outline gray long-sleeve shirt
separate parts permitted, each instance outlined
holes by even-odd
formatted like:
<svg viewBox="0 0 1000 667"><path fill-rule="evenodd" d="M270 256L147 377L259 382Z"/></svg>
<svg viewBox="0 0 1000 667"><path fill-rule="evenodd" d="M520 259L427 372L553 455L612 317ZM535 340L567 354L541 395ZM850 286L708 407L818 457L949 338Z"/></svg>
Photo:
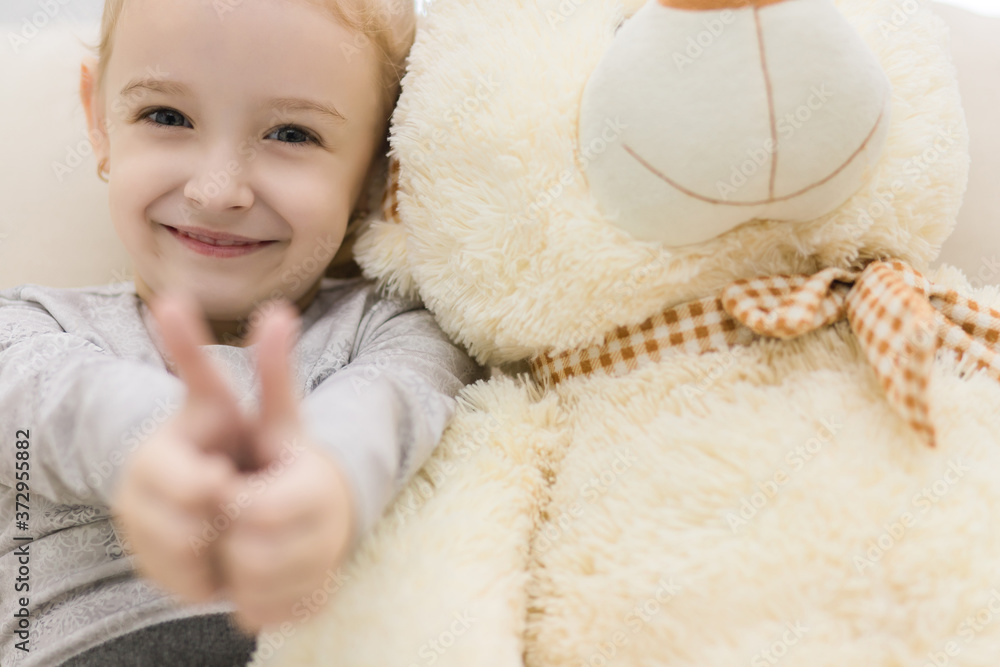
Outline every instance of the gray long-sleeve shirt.
<svg viewBox="0 0 1000 667"><path fill-rule="evenodd" d="M60 289L28 285L0 291L0 665L53 665L113 637L166 620L234 609L228 601L187 606L133 573L133 557L124 551L108 509L125 457L180 408L186 389L168 370L158 350L156 325L130 282L90 288ZM303 417L311 436L339 460L354 490L360 531L369 529L393 496L431 453L455 407L454 397L463 385L481 377L481 370L444 335L418 302L378 298L370 281L324 279L315 300L302 314L302 333L295 351ZM257 408L259 392L255 369L256 347L210 345L202 348L230 380L232 390L249 411ZM28 602L27 652L17 649L21 602ZM29 497L16 497L18 481L26 482Z"/></svg>

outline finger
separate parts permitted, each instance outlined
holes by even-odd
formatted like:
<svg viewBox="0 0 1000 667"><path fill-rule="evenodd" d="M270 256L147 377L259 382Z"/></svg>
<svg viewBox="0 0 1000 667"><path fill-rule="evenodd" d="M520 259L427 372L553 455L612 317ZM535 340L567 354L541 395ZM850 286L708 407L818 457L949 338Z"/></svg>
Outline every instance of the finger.
<svg viewBox="0 0 1000 667"><path fill-rule="evenodd" d="M215 344L199 306L192 298L181 293L165 293L151 299L150 307L160 330L166 350L173 360L180 377L186 383L189 393L189 400L198 401L208 399L223 401L229 400L235 406L226 383L199 347Z"/></svg>
<svg viewBox="0 0 1000 667"><path fill-rule="evenodd" d="M276 627L286 621L292 620L306 609L316 611L331 598L322 589L310 584L303 584L301 587L283 592L279 596L258 594L253 597L242 598L234 597L231 591L227 592L227 598L236 606L239 617L237 621L242 628L247 628L254 633L265 627Z"/></svg>
<svg viewBox="0 0 1000 667"><path fill-rule="evenodd" d="M246 615L237 610L232 613L231 620L240 632L249 635L257 635L262 630L264 626L258 622L253 616Z"/></svg>
<svg viewBox="0 0 1000 667"><path fill-rule="evenodd" d="M241 480L233 489L243 490L254 499L243 508L238 521L232 527L232 533L253 536L265 536L282 541L289 536L314 533L324 536L329 542L323 546L323 554L334 554L349 541L354 531L353 522L354 504L343 472L327 453L318 450L315 445L306 445L289 459L282 452L280 468L253 480Z"/></svg>
<svg viewBox="0 0 1000 667"><path fill-rule="evenodd" d="M185 596L190 600L202 600L218 591L218 585L221 580L211 557L216 549L214 542L229 521L221 504L229 490L238 486L231 462L224 456L203 454L188 443L181 441L156 441L140 449L128 467L122 494L117 498L115 508L128 539L130 552L142 558L146 575L168 590Z"/></svg>
<svg viewBox="0 0 1000 667"><path fill-rule="evenodd" d="M155 460L146 461L144 466L136 473L142 476L136 481L142 485L143 492L186 512L207 516L219 510L219 506L237 479L233 463L226 457L220 454L203 452L193 444L181 440L176 442L173 447L157 447Z"/></svg>
<svg viewBox="0 0 1000 667"><path fill-rule="evenodd" d="M281 438L295 431L299 418L299 397L296 390L296 380L293 368L294 354L300 323L299 316L287 302L275 302L261 324L258 337L258 369L261 386L260 424L263 433L270 437L256 438L261 447L267 446L270 450L257 452L259 465L265 465L278 455L277 447Z"/></svg>
<svg viewBox="0 0 1000 667"><path fill-rule="evenodd" d="M296 545L259 538L236 538L229 535L218 553L226 562L226 581L228 597L244 616L258 625L278 624L291 616L291 611L296 603L308 604L318 589L317 581L322 582L330 567L319 555L329 556L317 549L315 540L302 540Z"/></svg>
<svg viewBox="0 0 1000 667"><path fill-rule="evenodd" d="M287 598L291 591L299 591L318 581L324 580L333 568L331 563L338 561L344 545L338 531L316 516L307 517L302 520L275 527L262 527L256 524L235 523L219 545L218 556L225 564L226 582L242 601L263 604L269 599Z"/></svg>
<svg viewBox="0 0 1000 667"><path fill-rule="evenodd" d="M210 552L200 534L202 524L196 516L180 511L166 503L150 501L137 508L132 518L129 532L138 571L166 591L176 594L190 602L208 601L219 590L221 582L211 566Z"/></svg>
<svg viewBox="0 0 1000 667"><path fill-rule="evenodd" d="M213 342L197 302L181 293L168 293L155 298L149 307L157 319L167 353L174 361L181 379L185 382L188 391L183 410L185 415L177 422L181 433L201 449L223 451L239 464L243 454L240 450L242 442L251 440L251 429L223 377L200 348Z"/></svg>
<svg viewBox="0 0 1000 667"><path fill-rule="evenodd" d="M248 496L253 499L243 507L238 520L232 530L250 537L265 536L278 539L289 533L312 529L316 524L329 519L329 504L337 501L332 499L329 480L319 476L325 471L317 466L303 474L303 468L312 465L312 460L282 459L283 466L280 470L268 469L266 473L253 478L243 477L232 486L234 494ZM300 456L310 456L308 452Z"/></svg>
<svg viewBox="0 0 1000 667"><path fill-rule="evenodd" d="M258 366L262 388L261 419L265 424L280 424L287 423L297 418L299 400L295 388L295 380L292 368L292 360L298 334L299 318L290 305L285 302L276 302L261 325L258 352Z"/></svg>
<svg viewBox="0 0 1000 667"><path fill-rule="evenodd" d="M275 535L267 534L257 534L247 531L234 531L227 534L226 539L219 547L219 557L225 564L228 581L249 589L254 592L299 587L322 572L325 563L328 567L333 551L325 538L314 531L284 532Z"/></svg>

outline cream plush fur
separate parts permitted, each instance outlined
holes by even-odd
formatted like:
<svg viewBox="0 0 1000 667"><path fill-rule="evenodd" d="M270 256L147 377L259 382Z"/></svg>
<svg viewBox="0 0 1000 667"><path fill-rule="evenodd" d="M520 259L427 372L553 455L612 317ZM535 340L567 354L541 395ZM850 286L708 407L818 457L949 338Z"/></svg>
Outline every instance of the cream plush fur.
<svg viewBox="0 0 1000 667"><path fill-rule="evenodd" d="M928 265L953 227L968 172L967 136L943 22L914 0L917 11L890 22L899 0L839 2L838 7L853 22L880 60L894 88L889 143L875 176L838 211L808 224L757 223L708 242L676 251L634 240L604 221L574 157L581 92L613 37L621 10L620 2L541 2L529 5L445 0L437 3L413 52L413 65L396 115L394 145L404 167L400 208L406 227L381 224L359 247L362 261L397 290L418 290L444 326L485 362L496 363L520 359L539 349L564 349L598 341L617 324L637 324L664 307L716 292L734 279L764 274L811 271L820 266L845 266L860 258L895 254L921 268ZM887 207L881 202L892 195L899 203ZM455 223L443 225L449 210Z"/></svg>
<svg viewBox="0 0 1000 667"><path fill-rule="evenodd" d="M927 449L890 408L853 334L841 323L793 341L769 341L715 354L670 357L620 378L584 376L545 391L527 377L498 377L465 390L462 408L429 464L399 497L338 579L336 597L305 624L264 632L255 664L296 665L771 666L997 665L1000 632L1000 385L941 352L931 381L932 415L940 442ZM943 24L924 4L889 0L840 0L836 4L876 54L891 83L893 112L886 151L864 187L836 211L809 223L754 222L682 252L631 239L602 218L573 155L581 91L614 36L619 16L635 12L640 2L437 0L418 37L393 129L393 147L401 163L400 222L376 222L358 244L361 263L389 289L421 295L447 331L486 363L515 365L533 354L597 341L617 325L637 323L667 306L715 293L734 278L844 266L872 257L900 257L925 271L954 224L969 168L966 132ZM929 277L1000 308L1000 289L971 290L960 270L944 267Z"/></svg>

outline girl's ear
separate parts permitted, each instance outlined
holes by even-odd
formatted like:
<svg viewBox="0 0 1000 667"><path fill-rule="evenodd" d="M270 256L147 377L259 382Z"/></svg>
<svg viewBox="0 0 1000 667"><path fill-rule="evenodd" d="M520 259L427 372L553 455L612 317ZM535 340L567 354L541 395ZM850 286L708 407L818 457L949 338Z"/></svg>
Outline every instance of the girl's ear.
<svg viewBox="0 0 1000 667"><path fill-rule="evenodd" d="M98 162L108 157L108 137L106 129L103 103L98 97L97 80L98 62L96 58L88 56L81 62L80 95L87 122L89 138Z"/></svg>

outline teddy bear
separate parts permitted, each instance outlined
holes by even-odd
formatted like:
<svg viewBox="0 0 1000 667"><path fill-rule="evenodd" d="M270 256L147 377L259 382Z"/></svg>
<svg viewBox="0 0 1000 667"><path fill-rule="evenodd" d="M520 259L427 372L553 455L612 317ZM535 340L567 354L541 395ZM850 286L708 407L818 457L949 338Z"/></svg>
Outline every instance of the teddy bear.
<svg viewBox="0 0 1000 667"><path fill-rule="evenodd" d="M403 489L352 558L301 608L302 623L262 632L254 664L634 666L996 665L1000 636L1000 289L973 289L959 269L931 266L955 222L968 174L968 138L943 24L921 0L435 0L417 35L392 127L393 187L353 249L361 268L387 291L421 297L446 332L495 373L462 391L459 410L430 460Z"/></svg>

